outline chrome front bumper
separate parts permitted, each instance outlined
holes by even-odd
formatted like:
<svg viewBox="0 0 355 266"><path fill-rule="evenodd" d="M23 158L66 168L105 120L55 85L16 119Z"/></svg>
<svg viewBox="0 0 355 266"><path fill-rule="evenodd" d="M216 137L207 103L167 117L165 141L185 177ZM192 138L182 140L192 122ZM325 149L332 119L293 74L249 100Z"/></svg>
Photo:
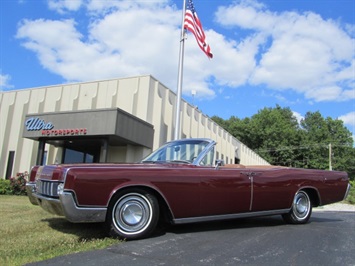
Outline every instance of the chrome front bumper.
<svg viewBox="0 0 355 266"><path fill-rule="evenodd" d="M75 223L79 223L104 222L106 217L107 208L89 207L80 207L77 205L72 192L66 192L66 191L59 193L59 198L53 198L44 196L36 193L35 191L36 183L26 183L26 189L29 199L32 204L41 206L45 210L50 213L61 216L65 216L68 221Z"/></svg>

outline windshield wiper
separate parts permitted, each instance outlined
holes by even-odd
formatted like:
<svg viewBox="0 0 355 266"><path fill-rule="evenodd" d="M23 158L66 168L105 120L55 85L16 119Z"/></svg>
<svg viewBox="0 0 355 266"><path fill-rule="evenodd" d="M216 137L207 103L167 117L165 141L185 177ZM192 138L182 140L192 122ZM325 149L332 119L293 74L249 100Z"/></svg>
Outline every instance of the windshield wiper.
<svg viewBox="0 0 355 266"><path fill-rule="evenodd" d="M179 160L175 159L177 160L168 160L165 162L179 163L191 164L191 162L186 160Z"/></svg>
<svg viewBox="0 0 355 266"><path fill-rule="evenodd" d="M158 164L163 164L169 162L167 161L160 160L160 161L149 160L143 160L145 161L141 161L141 163L145 163Z"/></svg>

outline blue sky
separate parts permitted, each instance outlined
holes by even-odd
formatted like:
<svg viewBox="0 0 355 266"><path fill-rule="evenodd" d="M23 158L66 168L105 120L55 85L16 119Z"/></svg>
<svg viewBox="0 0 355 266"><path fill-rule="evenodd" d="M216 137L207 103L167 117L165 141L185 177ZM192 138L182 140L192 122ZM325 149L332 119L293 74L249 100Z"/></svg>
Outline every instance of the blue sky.
<svg viewBox="0 0 355 266"><path fill-rule="evenodd" d="M267 0L261 1L194 0L195 7L203 26L214 56L211 60L199 49L192 34L188 34L185 44L183 98L197 106L204 113L210 116L216 115L226 119L233 115L241 118L250 117L265 107L289 107L299 119L308 112L320 111L323 117L340 118L353 134L355 134L355 0ZM151 74L175 92L177 85L179 41L183 1L155 0L130 1L126 0L1 0L0 5L0 90L5 91L68 83ZM192 91L197 91L193 98Z"/></svg>

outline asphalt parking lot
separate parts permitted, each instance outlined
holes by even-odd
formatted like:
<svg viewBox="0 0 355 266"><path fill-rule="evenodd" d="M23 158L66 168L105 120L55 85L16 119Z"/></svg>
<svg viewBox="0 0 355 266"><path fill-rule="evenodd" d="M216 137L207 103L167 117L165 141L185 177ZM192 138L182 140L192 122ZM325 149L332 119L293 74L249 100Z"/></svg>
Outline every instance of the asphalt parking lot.
<svg viewBox="0 0 355 266"><path fill-rule="evenodd" d="M344 211L320 210L313 212L310 223L303 225L293 225L285 224L280 216L235 220L220 222L183 225L170 227L163 232L147 239L125 242L105 249L68 255L28 265L98 265L102 266L111 265L256 265L355 265L355 212Z"/></svg>

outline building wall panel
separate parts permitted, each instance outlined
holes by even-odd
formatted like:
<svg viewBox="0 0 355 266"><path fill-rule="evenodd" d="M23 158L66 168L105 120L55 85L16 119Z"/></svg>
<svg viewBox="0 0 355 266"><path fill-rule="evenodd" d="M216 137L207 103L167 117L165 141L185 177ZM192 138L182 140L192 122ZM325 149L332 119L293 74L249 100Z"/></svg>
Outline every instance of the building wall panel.
<svg viewBox="0 0 355 266"><path fill-rule="evenodd" d="M174 107L176 103L176 94L170 90L152 76L146 76L69 84L5 92L0 92L0 178L4 178L8 154L11 149L15 151L15 161L12 174L27 171L35 164L38 142L22 138L24 127L24 118L26 114L66 111L86 110L110 108L119 108L141 119L146 121L154 126L154 133L153 150L157 148L174 137L175 126L173 122L175 118ZM235 155L239 156L241 164L269 164L254 152L234 138L194 106L183 100L181 107L181 128L183 137L197 137L212 138L219 143L217 150L220 158L228 159L228 163L233 162ZM139 149L133 147L109 147L109 161L122 161L148 154L148 149ZM57 163L61 161L61 153L62 149L46 144L47 157L48 163Z"/></svg>

